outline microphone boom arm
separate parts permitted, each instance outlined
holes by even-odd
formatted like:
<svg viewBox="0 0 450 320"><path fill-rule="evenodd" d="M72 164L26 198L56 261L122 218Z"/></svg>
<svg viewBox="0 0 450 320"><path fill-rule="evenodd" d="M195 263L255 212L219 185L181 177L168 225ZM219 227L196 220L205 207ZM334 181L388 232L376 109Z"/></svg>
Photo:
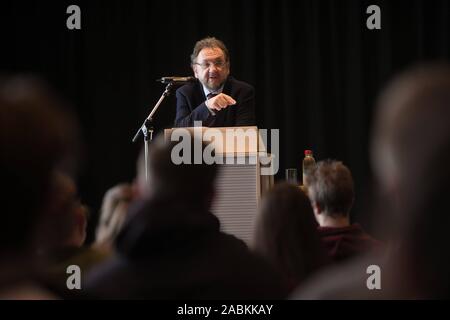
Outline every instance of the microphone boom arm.
<svg viewBox="0 0 450 320"><path fill-rule="evenodd" d="M153 132L154 130L152 125L153 117L156 112L163 101L165 97L170 96L170 91L174 85L173 82L169 82L166 87L165 90L156 104L153 108L149 115L145 120L141 127L138 130L132 140L133 143L137 141L137 140L141 134L141 132L144 137L145 155L145 173L146 181L149 182L148 154L149 156L149 144L153 137Z"/></svg>
<svg viewBox="0 0 450 320"><path fill-rule="evenodd" d="M169 82L166 87L165 90L154 107L153 108L149 115L145 120L141 127L138 130L132 140L133 144L138 139L141 133L145 136L144 137L145 141L152 140L153 130L151 126L152 120L153 122L153 117L154 115L165 98L166 97L170 95L170 90L171 90L173 86L173 82ZM150 132L150 136L149 138L149 134Z"/></svg>

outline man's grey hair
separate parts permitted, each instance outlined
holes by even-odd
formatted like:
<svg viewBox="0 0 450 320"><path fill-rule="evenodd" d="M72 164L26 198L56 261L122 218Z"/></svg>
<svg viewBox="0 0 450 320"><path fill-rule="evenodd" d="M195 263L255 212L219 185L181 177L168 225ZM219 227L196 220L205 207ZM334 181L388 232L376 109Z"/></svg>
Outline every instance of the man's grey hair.
<svg viewBox="0 0 450 320"><path fill-rule="evenodd" d="M333 160L325 160L317 163L316 168L305 178L308 186L308 193L311 200L315 202L330 216L343 215L348 216L350 210L353 204L354 198L354 185L352 175L350 171L342 162Z"/></svg>
<svg viewBox="0 0 450 320"><path fill-rule="evenodd" d="M222 50L224 54L226 63L229 63L229 54L228 50L225 45L222 41L214 37L207 37L198 41L197 42L194 47L193 52L191 55L191 64L194 64L201 50L205 48L218 48Z"/></svg>

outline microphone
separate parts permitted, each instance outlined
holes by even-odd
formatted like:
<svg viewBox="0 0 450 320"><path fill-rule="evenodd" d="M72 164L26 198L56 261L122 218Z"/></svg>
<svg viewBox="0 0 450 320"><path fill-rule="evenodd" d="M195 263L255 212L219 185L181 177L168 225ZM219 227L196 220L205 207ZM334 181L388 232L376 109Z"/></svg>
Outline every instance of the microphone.
<svg viewBox="0 0 450 320"><path fill-rule="evenodd" d="M173 76L175 77L163 77L160 79L155 80L164 84L172 83L181 84L183 84L184 83L196 81L196 78L194 77L188 76L190 77L177 77Z"/></svg>

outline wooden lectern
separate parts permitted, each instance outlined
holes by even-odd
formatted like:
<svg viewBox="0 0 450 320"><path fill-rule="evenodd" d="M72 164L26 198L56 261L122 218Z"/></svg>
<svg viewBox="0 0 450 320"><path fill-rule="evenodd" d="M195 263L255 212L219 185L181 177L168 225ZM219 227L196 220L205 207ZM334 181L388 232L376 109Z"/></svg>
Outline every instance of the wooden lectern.
<svg viewBox="0 0 450 320"><path fill-rule="evenodd" d="M263 193L272 187L274 175L261 175L262 162L267 167L272 155L267 154L265 145L261 138L257 127L230 127L218 128L197 127L193 128L181 128L165 129L165 140L181 141L180 137L188 132L195 137L200 138L207 143L213 143L216 162L219 168L218 176L216 180L216 196L210 211L220 219L222 231L233 235L245 241L248 245L252 244L256 218L261 197Z"/></svg>

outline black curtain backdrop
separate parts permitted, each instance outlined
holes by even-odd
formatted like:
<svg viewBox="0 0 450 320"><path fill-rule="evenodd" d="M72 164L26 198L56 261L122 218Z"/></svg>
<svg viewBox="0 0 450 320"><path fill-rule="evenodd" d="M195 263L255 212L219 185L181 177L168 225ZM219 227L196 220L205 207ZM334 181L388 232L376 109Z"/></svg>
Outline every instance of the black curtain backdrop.
<svg viewBox="0 0 450 320"><path fill-rule="evenodd" d="M377 94L394 74L417 62L436 59L449 60L449 1L439 0L384 1L330 0L289 1L285 0L183 1L179 0L131 1L27 1L15 0L0 2L1 74L34 73L42 76L72 103L82 127L85 151L78 182L82 198L97 213L105 190L119 182L132 180L135 174L135 162L143 143L132 144L130 140L163 91L165 86L154 81L161 76L190 75L189 56L196 41L208 35L223 39L231 52L231 71L234 76L255 86L257 98L257 123L260 128L280 129L280 171L276 179L283 179L285 167L300 167L304 149L312 149L318 160L329 158L341 160L352 170L357 188L356 201L352 215L370 230L372 220L365 204L370 195L371 175L368 152L372 115ZM170 96L155 115L155 126L158 131L171 127L175 113L175 98ZM66 8L72 4L80 5L82 17L82 30L72 32L66 28ZM366 8L373 3L381 7L382 30L367 30L366 25Z"/></svg>

